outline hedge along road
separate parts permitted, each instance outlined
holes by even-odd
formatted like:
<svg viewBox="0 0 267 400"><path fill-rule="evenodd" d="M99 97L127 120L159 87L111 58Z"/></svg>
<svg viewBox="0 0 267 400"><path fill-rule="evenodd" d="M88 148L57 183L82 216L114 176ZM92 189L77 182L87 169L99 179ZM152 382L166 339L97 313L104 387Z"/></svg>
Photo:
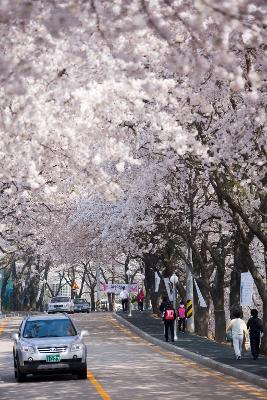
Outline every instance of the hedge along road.
<svg viewBox="0 0 267 400"><path fill-rule="evenodd" d="M9 338L11 333L17 330L21 319L17 318L8 319L6 325L0 323L0 395L0 400L12 400L24 398L28 400L46 400L99 399L110 400L133 399L151 400L164 398L170 400L179 399L202 400L215 399L267 399L267 391L260 389L224 375L213 371L187 359L149 343L134 334L129 330L118 323L110 313L93 313L88 315L75 315L74 318L80 329L88 329L89 335L86 339L88 350L88 380L81 381L69 376L29 377L25 383L18 384L14 379L12 353L12 342Z"/></svg>

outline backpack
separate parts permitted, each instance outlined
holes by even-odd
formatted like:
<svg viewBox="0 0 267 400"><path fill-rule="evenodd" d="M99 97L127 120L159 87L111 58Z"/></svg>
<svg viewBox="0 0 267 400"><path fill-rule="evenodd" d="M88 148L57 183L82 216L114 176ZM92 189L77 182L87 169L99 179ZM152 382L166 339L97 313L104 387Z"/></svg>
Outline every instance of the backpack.
<svg viewBox="0 0 267 400"><path fill-rule="evenodd" d="M179 319L180 318L185 318L186 316L186 311L185 307L180 307L178 310Z"/></svg>
<svg viewBox="0 0 267 400"><path fill-rule="evenodd" d="M172 309L167 309L165 312L165 320L174 320L174 310Z"/></svg>

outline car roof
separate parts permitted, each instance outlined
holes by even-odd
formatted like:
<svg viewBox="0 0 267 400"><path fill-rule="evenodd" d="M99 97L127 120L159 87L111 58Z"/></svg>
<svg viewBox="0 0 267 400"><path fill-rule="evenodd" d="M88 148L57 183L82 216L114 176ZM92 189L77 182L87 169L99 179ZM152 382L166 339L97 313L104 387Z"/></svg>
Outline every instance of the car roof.
<svg viewBox="0 0 267 400"><path fill-rule="evenodd" d="M26 317L27 321L44 320L56 320L60 319L62 320L66 319L70 319L69 316L68 316L64 314L49 315L45 314L42 314L38 315L34 315Z"/></svg>

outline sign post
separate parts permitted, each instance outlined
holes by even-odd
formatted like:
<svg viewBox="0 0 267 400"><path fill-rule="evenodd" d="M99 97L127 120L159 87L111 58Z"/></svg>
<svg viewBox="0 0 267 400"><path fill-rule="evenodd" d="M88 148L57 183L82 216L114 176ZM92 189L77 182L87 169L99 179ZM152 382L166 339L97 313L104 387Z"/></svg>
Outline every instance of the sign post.
<svg viewBox="0 0 267 400"><path fill-rule="evenodd" d="M96 311L99 311L100 309L100 275L99 266L97 266L96 271L96 280L97 296L96 307Z"/></svg>
<svg viewBox="0 0 267 400"><path fill-rule="evenodd" d="M193 305L194 294L193 281L193 277L189 267L187 263L186 265L186 295L187 303L190 302L190 317L186 317L188 318L186 326L187 326L187 330L192 333L194 332L195 328L194 324ZM188 261L192 266L192 251L189 245L188 247Z"/></svg>
<svg viewBox="0 0 267 400"><path fill-rule="evenodd" d="M75 282L77 281L74 281L71 286L71 289L73 296L70 297L75 298L77 294L77 292L79 288L79 285Z"/></svg>
<svg viewBox="0 0 267 400"><path fill-rule="evenodd" d="M170 282L172 283L173 287L173 307L175 311L176 314L177 312L177 307L176 303L177 295L177 291L176 286L178 282L178 278L176 274L174 272L173 274L170 278ZM178 340L177 333L177 317L176 320L174 322L174 341L176 341Z"/></svg>

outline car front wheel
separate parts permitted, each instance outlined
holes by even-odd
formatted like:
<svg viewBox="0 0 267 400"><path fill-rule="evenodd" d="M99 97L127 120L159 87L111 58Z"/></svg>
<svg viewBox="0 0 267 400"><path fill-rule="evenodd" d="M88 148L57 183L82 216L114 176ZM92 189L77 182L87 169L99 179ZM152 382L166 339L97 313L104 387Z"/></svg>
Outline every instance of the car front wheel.
<svg viewBox="0 0 267 400"><path fill-rule="evenodd" d="M14 372L15 372L15 378L16 378L18 383L24 382L26 378L26 374L25 374L20 371L18 360L14 361L14 366L16 365Z"/></svg>
<svg viewBox="0 0 267 400"><path fill-rule="evenodd" d="M78 377L78 379L87 379L87 365L85 365L82 370L78 371L77 375Z"/></svg>

